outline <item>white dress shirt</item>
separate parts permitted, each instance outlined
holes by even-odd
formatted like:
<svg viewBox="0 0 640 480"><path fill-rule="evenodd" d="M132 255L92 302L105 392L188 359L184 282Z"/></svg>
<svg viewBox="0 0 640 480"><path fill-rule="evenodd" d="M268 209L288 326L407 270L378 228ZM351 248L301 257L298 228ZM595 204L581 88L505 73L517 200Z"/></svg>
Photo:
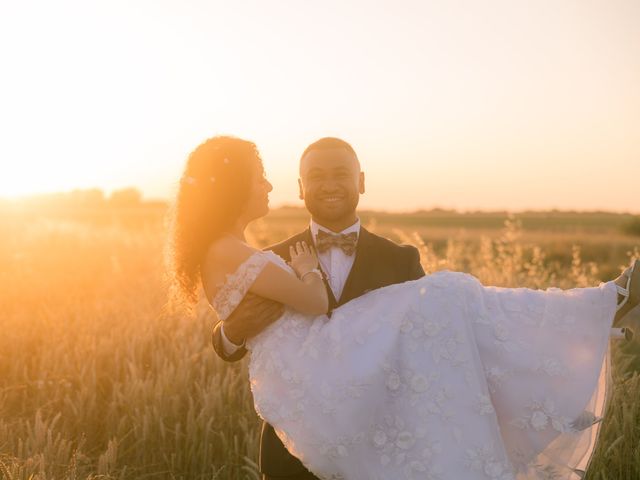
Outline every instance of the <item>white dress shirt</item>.
<svg viewBox="0 0 640 480"><path fill-rule="evenodd" d="M235 344L228 339L224 332L224 321L220 327L220 332L224 351L227 356L234 354L238 349L244 346L244 342L240 345Z"/></svg>
<svg viewBox="0 0 640 480"><path fill-rule="evenodd" d="M352 267L355 259L355 253L350 256L345 254L342 249L333 247L322 253L318 253L319 260L321 267L327 278L329 284L336 300L339 300ZM312 220L310 226L314 247L319 229L332 234L337 233L330 230L319 225ZM346 234L356 232L359 236L360 228L360 220L359 219L352 225L337 234Z"/></svg>
<svg viewBox="0 0 640 480"><path fill-rule="evenodd" d="M318 254L320 265L327 278L329 284L334 295L335 299L339 301L347 279L353 266L355 258L355 253L350 256L345 254L340 248L333 247L326 251ZM361 223L358 218L354 224L340 232L333 232L326 228L321 226L312 220L310 224L311 235L315 246L318 231L322 230L331 234L347 234L355 232L359 235ZM223 324L220 331L225 354L229 356L236 352L242 345L236 345L229 340L224 333Z"/></svg>

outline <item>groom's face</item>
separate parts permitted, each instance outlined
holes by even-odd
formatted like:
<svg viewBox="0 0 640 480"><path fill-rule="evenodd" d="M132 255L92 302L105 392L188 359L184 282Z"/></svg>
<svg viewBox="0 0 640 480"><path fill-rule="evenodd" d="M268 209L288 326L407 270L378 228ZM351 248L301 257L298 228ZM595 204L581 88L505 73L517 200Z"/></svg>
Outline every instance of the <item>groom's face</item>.
<svg viewBox="0 0 640 480"><path fill-rule="evenodd" d="M364 175L360 170L359 162L354 154L345 148L324 149L309 151L301 160L299 185L300 189L300 198L303 199L308 210L317 221L330 223L355 220L355 213L360 194L364 193Z"/></svg>

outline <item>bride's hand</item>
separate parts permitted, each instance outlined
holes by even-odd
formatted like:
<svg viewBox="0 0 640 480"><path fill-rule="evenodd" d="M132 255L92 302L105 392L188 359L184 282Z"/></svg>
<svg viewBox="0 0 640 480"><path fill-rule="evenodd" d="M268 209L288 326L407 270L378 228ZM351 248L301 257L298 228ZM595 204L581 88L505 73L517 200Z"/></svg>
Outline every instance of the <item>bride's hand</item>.
<svg viewBox="0 0 640 480"><path fill-rule="evenodd" d="M290 254L291 260L290 264L299 278L306 273L312 270L318 266L318 260L314 250L305 243L307 242L297 242L295 246L290 246Z"/></svg>

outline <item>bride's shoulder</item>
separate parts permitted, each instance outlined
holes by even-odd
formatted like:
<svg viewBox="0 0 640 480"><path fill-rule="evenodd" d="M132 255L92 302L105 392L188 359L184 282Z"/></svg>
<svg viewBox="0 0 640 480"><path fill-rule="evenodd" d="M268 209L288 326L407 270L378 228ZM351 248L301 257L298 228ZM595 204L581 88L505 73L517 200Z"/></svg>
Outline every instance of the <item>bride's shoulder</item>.
<svg viewBox="0 0 640 480"><path fill-rule="evenodd" d="M205 263L213 263L220 266L225 266L236 267L249 257L259 251L239 239L230 235L224 235L211 243L208 247L205 256Z"/></svg>
<svg viewBox="0 0 640 480"><path fill-rule="evenodd" d="M227 275L237 270L244 262L260 250L256 250L239 239L229 235L225 235L213 241L207 248L202 262L201 275L205 289L211 290L224 281Z"/></svg>

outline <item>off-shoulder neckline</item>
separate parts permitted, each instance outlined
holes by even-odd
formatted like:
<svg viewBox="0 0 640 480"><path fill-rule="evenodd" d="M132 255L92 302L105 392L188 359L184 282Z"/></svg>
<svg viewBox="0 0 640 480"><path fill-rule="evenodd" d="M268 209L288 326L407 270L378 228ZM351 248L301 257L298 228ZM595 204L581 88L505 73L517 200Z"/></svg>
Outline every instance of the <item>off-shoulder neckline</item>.
<svg viewBox="0 0 640 480"><path fill-rule="evenodd" d="M216 292L218 292L220 287L226 284L236 273L240 271L241 268L258 254L265 253L260 250L256 250L238 265L235 270L232 271L225 274L223 280L219 281L214 284L214 288L216 288ZM213 296L217 296L217 294Z"/></svg>

